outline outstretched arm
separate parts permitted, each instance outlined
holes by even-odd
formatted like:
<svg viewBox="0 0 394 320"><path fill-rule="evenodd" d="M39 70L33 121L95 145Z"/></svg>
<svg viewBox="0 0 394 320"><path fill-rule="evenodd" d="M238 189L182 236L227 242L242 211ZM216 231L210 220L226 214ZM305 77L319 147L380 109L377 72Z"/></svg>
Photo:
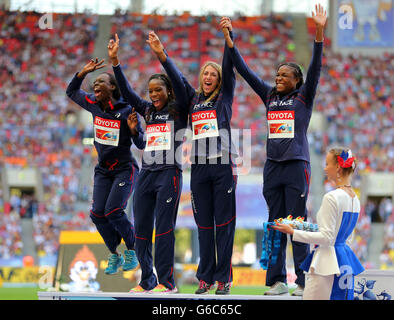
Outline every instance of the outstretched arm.
<svg viewBox="0 0 394 320"><path fill-rule="evenodd" d="M90 105L88 101L92 101L94 95L90 95L84 91L80 89L82 83L84 79L87 74L99 69L103 68L107 65L104 64L104 58L100 62L97 57L96 59L91 59L82 69L82 70L75 75L69 84L66 90L66 95L76 103L85 109L89 110Z"/></svg>
<svg viewBox="0 0 394 320"><path fill-rule="evenodd" d="M312 12L312 19L314 20L316 27L316 35L313 47L312 59L307 72L305 83L302 88L301 91L305 98L311 102L312 102L315 96L320 76L322 64L323 45L324 37L324 30L327 19L326 11L320 4L315 6L316 12ZM312 103L307 104L312 106Z"/></svg>
<svg viewBox="0 0 394 320"><path fill-rule="evenodd" d="M319 221L319 232L311 232L299 230L294 230L291 226L284 224L279 224L275 226L272 226L272 228L281 232L293 235L293 241L316 244L321 245L334 245L336 238L336 226L339 216L339 211L336 200L332 195L326 194L323 198L322 204L320 208L318 213L320 218Z"/></svg>
<svg viewBox="0 0 394 320"><path fill-rule="evenodd" d="M236 78L235 79L234 65L229 53L229 48L226 40L224 51L222 64L223 80L223 92L227 94L224 95L233 98ZM226 17L222 17L219 26L222 30L223 34L231 39L232 37L232 26L230 18Z"/></svg>
<svg viewBox="0 0 394 320"><path fill-rule="evenodd" d="M231 23L228 18L222 18L220 25L229 29L228 31L223 29L224 36L228 50L229 55L235 67L239 73L246 81L251 87L260 97L264 103L266 103L268 94L272 89L272 87L266 83L252 70L249 67L245 61L236 47L233 40L231 36L230 30L233 30L228 28L228 24Z"/></svg>
<svg viewBox="0 0 394 320"><path fill-rule="evenodd" d="M137 94L131 87L122 70L120 66L120 62L118 57L119 43L119 38L117 34L115 34L115 42L112 38L107 46L108 50L109 59L112 64L115 77L122 95L128 102L132 107L134 107L137 112L143 116L145 116L146 107L147 109L151 104L145 100L140 98Z"/></svg>
<svg viewBox="0 0 394 320"><path fill-rule="evenodd" d="M149 33L147 42L153 52L157 57L161 63L170 79L174 89L175 94L177 101L182 108L183 106L185 111L188 111L188 107L190 101L194 95L195 91L192 87L188 82L172 60L166 53L164 47L161 42L159 38L155 32L151 30Z"/></svg>

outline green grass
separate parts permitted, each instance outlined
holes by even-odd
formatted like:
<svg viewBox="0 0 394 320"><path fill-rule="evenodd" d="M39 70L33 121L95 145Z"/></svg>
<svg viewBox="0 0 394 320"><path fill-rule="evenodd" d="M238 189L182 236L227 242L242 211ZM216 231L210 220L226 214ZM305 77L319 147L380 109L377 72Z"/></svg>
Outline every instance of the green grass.
<svg viewBox="0 0 394 320"><path fill-rule="evenodd" d="M0 300L38 300L37 292L41 290L37 287L32 287L10 288L6 288L2 287L0 290ZM239 287L231 287L231 294L236 295L262 295L269 287L245 287L247 286ZM197 288L197 284L195 285L184 285L179 288L179 293L194 293ZM214 289L209 293L214 295ZM295 289L289 289L290 293Z"/></svg>
<svg viewBox="0 0 394 320"><path fill-rule="evenodd" d="M2 287L1 289L0 287L0 300L38 300L37 292L41 290L37 287L24 287L10 288L6 288Z"/></svg>

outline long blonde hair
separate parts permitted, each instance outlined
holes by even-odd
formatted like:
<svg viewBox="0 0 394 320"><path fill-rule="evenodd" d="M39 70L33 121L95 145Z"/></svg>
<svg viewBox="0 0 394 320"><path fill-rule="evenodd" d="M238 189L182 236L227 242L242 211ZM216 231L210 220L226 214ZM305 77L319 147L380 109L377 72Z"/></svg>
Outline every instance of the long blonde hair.
<svg viewBox="0 0 394 320"><path fill-rule="evenodd" d="M197 95L203 92L202 84L202 80L203 74L206 68L206 67L210 66L214 68L218 73L218 84L214 91L212 92L206 101L207 102L208 102L214 99L218 94L221 88L222 84L222 67L218 64L212 61L207 61L202 67L200 70L199 77L199 87L197 91Z"/></svg>

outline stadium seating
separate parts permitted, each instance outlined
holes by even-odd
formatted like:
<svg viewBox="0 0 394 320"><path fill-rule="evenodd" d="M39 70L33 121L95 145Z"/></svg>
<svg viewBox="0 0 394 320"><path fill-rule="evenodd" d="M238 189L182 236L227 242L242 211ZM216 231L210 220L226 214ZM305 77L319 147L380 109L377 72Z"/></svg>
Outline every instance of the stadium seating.
<svg viewBox="0 0 394 320"><path fill-rule="evenodd" d="M43 203L39 203L37 213L34 217L36 227L34 236L40 254L56 252L58 233L60 229L94 229L87 212L81 212L72 205L82 196L85 200L89 195L81 195L78 183L83 155L90 157L92 162L96 162L96 153L81 145L81 138L87 129L76 125L74 119L80 109L66 98L65 91L69 80L92 55L98 28L98 16L89 14L54 14L54 29L42 30L36 26L40 15L34 12L20 12L0 11L0 108L2 115L0 119L0 162L5 167L19 167L34 166L40 168L43 179L45 198ZM323 70L315 102L315 111L322 113L327 120L327 128L310 135L312 149L322 154L331 143L338 143L350 146L359 157L359 167L361 172L381 171L394 172L394 147L391 140L393 135L393 96L392 91L394 75L393 54L372 58L355 55L346 57L332 51L330 39L326 39L323 62ZM152 73L163 72L160 65L145 42L148 31L153 29L158 33L168 52L189 81L197 88L199 67L207 60L221 61L224 42L221 33L217 28L219 16L196 17L186 14L179 16L167 16L132 14L121 14L117 11L112 18L109 39L117 32L121 40L120 61L131 84L143 98L147 98L147 79ZM294 30L291 16L272 15L264 17L238 17L232 19L237 45L250 67L263 79L269 83L273 82L278 62L295 60ZM236 94L234 99L232 127L237 128L250 128L252 132L252 166L262 168L266 158L265 144L267 133L265 118L265 108L260 99L241 77L237 75ZM11 208L10 203L2 203L1 209L5 214L0 215L0 257L22 254L19 220L19 208ZM362 215L358 228L355 249L361 258L366 256L368 237L369 216ZM387 229L387 239L392 242L393 219ZM311 45L313 37L313 29L308 18L307 23Z"/></svg>
<svg viewBox="0 0 394 320"><path fill-rule="evenodd" d="M53 29L40 30L38 26L39 13L31 12L18 12L0 11L0 102L2 116L0 120L0 160L5 168L10 167L23 168L27 166L38 167L41 171L44 190L44 202L39 204L39 210L34 218L36 223L35 237L39 250L43 253L54 253L57 249L58 230L67 225L75 218L66 220L57 217L75 217L73 204L80 195L78 191L78 179L80 175L81 159L85 151L80 139L85 128L76 127L71 120L79 110L66 99L65 92L68 81L90 57L93 51L98 17L93 15L55 14ZM6 232L7 237L2 240L0 252L8 251L0 256L15 255L21 254L21 237L17 234L20 230L18 223L21 207L13 207L4 202L2 209L5 213L2 217L1 232ZM88 225L89 220L85 219L84 225Z"/></svg>

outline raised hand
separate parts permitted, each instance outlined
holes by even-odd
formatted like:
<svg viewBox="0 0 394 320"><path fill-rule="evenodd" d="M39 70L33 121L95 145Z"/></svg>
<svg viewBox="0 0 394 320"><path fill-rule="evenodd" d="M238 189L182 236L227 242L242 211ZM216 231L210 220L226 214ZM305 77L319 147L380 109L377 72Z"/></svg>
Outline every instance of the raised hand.
<svg viewBox="0 0 394 320"><path fill-rule="evenodd" d="M137 114L134 108L132 108L132 113L130 113L127 119L127 123L132 134L133 135L137 135L138 131L137 130L138 121Z"/></svg>
<svg viewBox="0 0 394 320"><path fill-rule="evenodd" d="M323 5L322 7L319 3L318 5L315 5L315 14L312 10L312 18L314 21L316 25L316 27L319 27L324 28L325 25L327 20L327 14L325 9L324 11Z"/></svg>
<svg viewBox="0 0 394 320"><path fill-rule="evenodd" d="M102 63L104 63L104 59L103 59L100 61L99 62L97 56L95 59L91 59L82 69L78 74L77 76L80 78L83 78L87 74L94 71L105 67L106 65Z"/></svg>
<svg viewBox="0 0 394 320"><path fill-rule="evenodd" d="M227 29L228 31L232 31L232 26L231 21L229 17L222 17L219 24L222 30Z"/></svg>
<svg viewBox="0 0 394 320"><path fill-rule="evenodd" d="M222 30L228 47L232 48L233 46L233 42L230 36L229 32L232 31L232 26L230 18L226 17L222 17L220 21L219 25Z"/></svg>
<svg viewBox="0 0 394 320"><path fill-rule="evenodd" d="M159 38L154 31L150 31L148 35L148 39L146 41L149 45L152 51L157 55L159 59L163 62L166 60L166 56L164 51L164 47L161 42Z"/></svg>
<svg viewBox="0 0 394 320"><path fill-rule="evenodd" d="M110 39L110 40L107 47L108 49L108 55L113 65L117 65L119 63L118 58L119 40L118 34L116 32L115 37L115 41L112 39Z"/></svg>
<svg viewBox="0 0 394 320"><path fill-rule="evenodd" d="M327 20L327 16L326 11L319 3L319 5L315 5L315 9L316 13L312 12L312 19L314 20L316 27L316 36L315 41L318 42L323 42L324 38L323 34L324 32L324 28Z"/></svg>
<svg viewBox="0 0 394 320"><path fill-rule="evenodd" d="M164 48L159 38L155 32L154 31L150 31L148 35L148 39L146 41L149 45L150 47L156 54L159 53L164 50Z"/></svg>

